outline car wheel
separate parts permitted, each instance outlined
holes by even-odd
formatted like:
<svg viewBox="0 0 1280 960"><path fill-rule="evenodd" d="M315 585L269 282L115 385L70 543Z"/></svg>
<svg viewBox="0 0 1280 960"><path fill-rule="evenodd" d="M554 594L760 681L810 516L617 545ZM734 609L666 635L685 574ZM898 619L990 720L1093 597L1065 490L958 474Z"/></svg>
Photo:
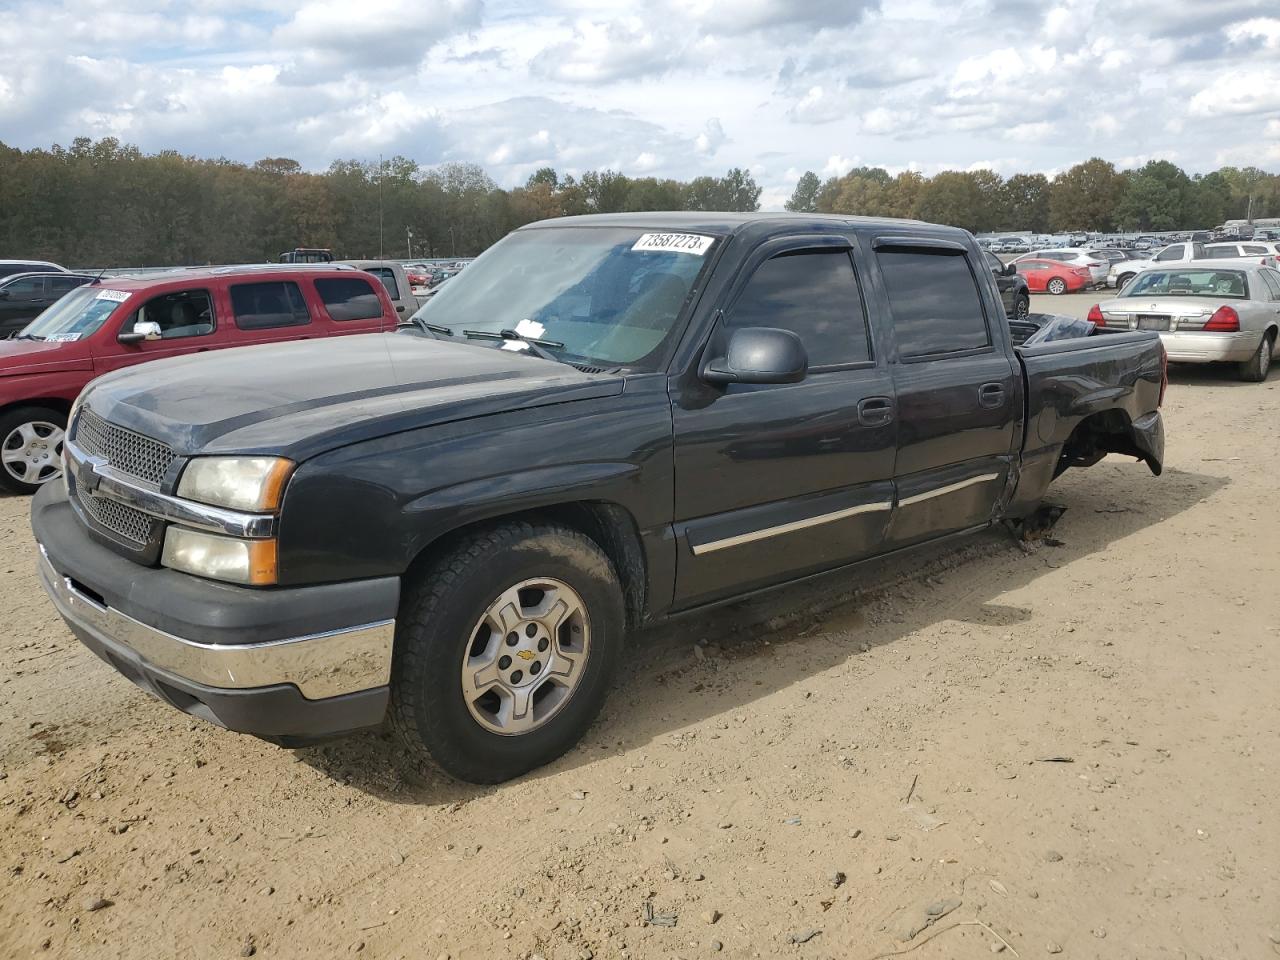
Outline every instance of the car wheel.
<svg viewBox="0 0 1280 960"><path fill-rule="evenodd" d="M24 407L9 411L0 417L0 486L15 493L32 494L44 484L61 476L66 423L66 415L56 410L44 407Z"/></svg>
<svg viewBox="0 0 1280 960"><path fill-rule="evenodd" d="M602 708L622 652L625 619L622 589L610 559L592 539L567 527L520 522L489 529L465 539L409 586L398 621L391 684L390 725L412 760L472 783L496 783L513 778L559 757L578 742Z"/></svg>
<svg viewBox="0 0 1280 960"><path fill-rule="evenodd" d="M1252 382L1261 382L1266 379L1270 368L1275 342L1275 335L1273 331L1264 335L1258 349L1254 354L1251 359L1240 364L1239 370L1241 379Z"/></svg>
<svg viewBox="0 0 1280 960"><path fill-rule="evenodd" d="M1065 281L1058 276L1049 280L1046 286L1047 291L1053 295L1063 295L1067 290L1067 285Z"/></svg>
<svg viewBox="0 0 1280 960"><path fill-rule="evenodd" d="M1026 320L1029 315L1030 309L1030 302L1028 293L1020 293L1015 301L1014 314L1015 320Z"/></svg>
<svg viewBox="0 0 1280 960"><path fill-rule="evenodd" d="M1124 274L1119 276L1117 282L1117 291L1123 290L1132 280L1135 275L1133 274Z"/></svg>

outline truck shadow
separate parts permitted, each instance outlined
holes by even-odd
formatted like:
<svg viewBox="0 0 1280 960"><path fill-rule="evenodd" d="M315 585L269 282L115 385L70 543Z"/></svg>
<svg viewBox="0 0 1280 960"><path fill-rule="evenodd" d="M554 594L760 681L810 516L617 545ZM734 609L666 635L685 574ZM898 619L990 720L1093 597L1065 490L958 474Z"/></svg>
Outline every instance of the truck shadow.
<svg viewBox="0 0 1280 960"><path fill-rule="evenodd" d="M1049 500L1067 511L1047 539L1021 544L1004 527L820 578L641 631L631 642L632 670L624 669L601 718L577 747L555 762L514 782L558 776L600 758L644 750L665 736L710 718L748 713L752 702L933 625L946 620L1017 630L1034 611L995 602L995 598L1078 561L1089 561L1080 570L1109 583L1126 576L1124 571L1108 572L1098 558L1110 545L1183 512L1224 488L1230 480L1171 468L1155 481L1143 466L1112 458L1084 473L1068 474L1053 486ZM296 751L298 758L323 773L389 802L411 804L457 804L503 788L462 784L446 776L407 769L396 744L384 733L371 733ZM874 624L874 638L862 629Z"/></svg>
<svg viewBox="0 0 1280 960"><path fill-rule="evenodd" d="M1205 386L1243 388L1254 390L1266 388L1267 382L1259 383L1241 380L1236 363L1170 363L1168 368L1170 388L1175 390L1184 386Z"/></svg>

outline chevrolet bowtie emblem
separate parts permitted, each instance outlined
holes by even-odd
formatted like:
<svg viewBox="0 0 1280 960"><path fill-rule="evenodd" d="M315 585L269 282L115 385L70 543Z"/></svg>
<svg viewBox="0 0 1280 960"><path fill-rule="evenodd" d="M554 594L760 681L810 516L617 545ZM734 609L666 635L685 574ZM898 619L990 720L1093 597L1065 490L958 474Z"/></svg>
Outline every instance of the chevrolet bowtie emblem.
<svg viewBox="0 0 1280 960"><path fill-rule="evenodd" d="M78 466L75 474L77 485L84 494L95 494L101 482L102 477L97 468L107 465L108 459L101 457L87 456Z"/></svg>
<svg viewBox="0 0 1280 960"><path fill-rule="evenodd" d="M533 652L526 650L519 650L516 655L526 661L534 659L535 655Z"/></svg>

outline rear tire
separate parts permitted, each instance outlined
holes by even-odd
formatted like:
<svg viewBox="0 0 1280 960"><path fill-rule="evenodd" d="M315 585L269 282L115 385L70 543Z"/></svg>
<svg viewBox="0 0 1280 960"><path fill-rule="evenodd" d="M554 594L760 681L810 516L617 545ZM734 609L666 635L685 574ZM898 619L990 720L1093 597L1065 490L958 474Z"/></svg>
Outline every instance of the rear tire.
<svg viewBox="0 0 1280 960"><path fill-rule="evenodd" d="M1059 277L1054 277L1047 282L1046 287L1046 291L1055 296L1061 295L1067 292L1067 285L1065 281Z"/></svg>
<svg viewBox="0 0 1280 960"><path fill-rule="evenodd" d="M1030 302L1029 295L1025 292L1018 295L1015 301L1013 314L1015 320L1025 321L1029 315L1030 309Z"/></svg>
<svg viewBox="0 0 1280 960"><path fill-rule="evenodd" d="M437 768L456 778L474 783L500 783L554 760L572 748L586 732L604 704L622 653L625 627L623 592L610 559L594 541L577 531L559 525L513 522L470 535L408 586L397 625L389 716L391 728L416 765ZM566 599L564 615L556 615L560 597ZM541 608L551 608L544 630Z"/></svg>
<svg viewBox="0 0 1280 960"><path fill-rule="evenodd" d="M1264 382L1268 376L1275 344L1275 333L1266 333L1263 337L1258 349L1254 354L1251 359L1240 364L1239 373L1241 379L1250 382Z"/></svg>
<svg viewBox="0 0 1280 960"><path fill-rule="evenodd" d="M59 477L62 471L62 458L67 418L65 414L49 407L29 406L11 410L0 416L0 486L14 493L30 495L39 490L42 485Z"/></svg>

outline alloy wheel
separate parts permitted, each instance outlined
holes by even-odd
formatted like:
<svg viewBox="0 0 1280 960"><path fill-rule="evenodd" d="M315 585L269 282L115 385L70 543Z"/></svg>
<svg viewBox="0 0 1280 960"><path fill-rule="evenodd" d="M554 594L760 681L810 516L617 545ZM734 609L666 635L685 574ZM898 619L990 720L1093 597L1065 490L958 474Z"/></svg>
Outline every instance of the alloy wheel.
<svg viewBox="0 0 1280 960"><path fill-rule="evenodd" d="M490 604L473 630L462 659L460 680L463 697L471 716L487 731L506 736L523 735L541 727L565 706L581 681L590 651L590 624L585 604L573 588L556 578L536 578L511 586Z"/></svg>
<svg viewBox="0 0 1280 960"><path fill-rule="evenodd" d="M59 425L44 421L31 421L17 426L6 436L0 448L0 462L7 473L16 480L28 484L40 484L56 478L61 474L63 446L65 436L64 429Z"/></svg>

